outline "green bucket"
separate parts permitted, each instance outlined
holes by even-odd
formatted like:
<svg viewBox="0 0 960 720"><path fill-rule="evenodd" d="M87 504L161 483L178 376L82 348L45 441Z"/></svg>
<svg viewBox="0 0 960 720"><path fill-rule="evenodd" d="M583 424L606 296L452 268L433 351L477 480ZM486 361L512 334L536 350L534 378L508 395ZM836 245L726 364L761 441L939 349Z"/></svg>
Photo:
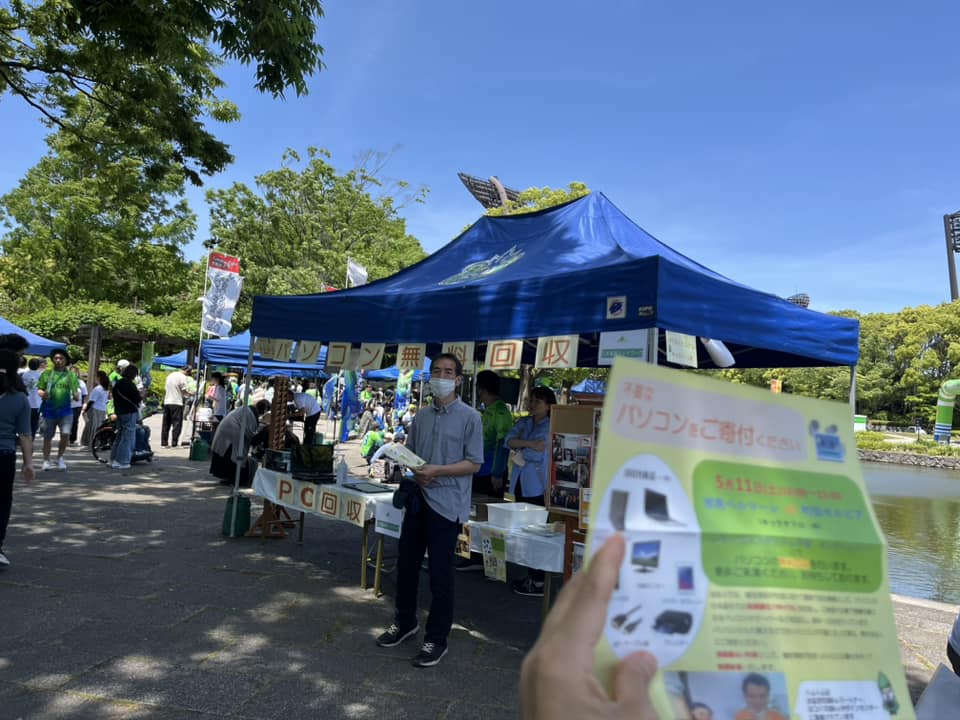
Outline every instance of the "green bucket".
<svg viewBox="0 0 960 720"><path fill-rule="evenodd" d="M194 439L190 449L189 458L190 461L209 461L210 444L202 438L199 437Z"/></svg>
<svg viewBox="0 0 960 720"><path fill-rule="evenodd" d="M227 501L223 519L222 534L228 537L241 537L245 535L250 528L251 501L248 496L230 496ZM237 501L236 524L231 532L231 526L233 518L233 513L234 501Z"/></svg>

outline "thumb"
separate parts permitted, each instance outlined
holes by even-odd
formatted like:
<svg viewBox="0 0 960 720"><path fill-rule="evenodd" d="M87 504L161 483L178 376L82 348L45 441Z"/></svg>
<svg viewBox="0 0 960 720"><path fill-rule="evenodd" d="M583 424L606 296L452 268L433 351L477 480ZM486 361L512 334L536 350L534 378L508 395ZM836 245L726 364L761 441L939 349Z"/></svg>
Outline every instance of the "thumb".
<svg viewBox="0 0 960 720"><path fill-rule="evenodd" d="M614 698L617 709L617 717L634 720L657 720L658 718L650 699L650 684L657 671L657 662L654 656L646 652L639 652L630 655L619 663L615 671L613 686Z"/></svg>

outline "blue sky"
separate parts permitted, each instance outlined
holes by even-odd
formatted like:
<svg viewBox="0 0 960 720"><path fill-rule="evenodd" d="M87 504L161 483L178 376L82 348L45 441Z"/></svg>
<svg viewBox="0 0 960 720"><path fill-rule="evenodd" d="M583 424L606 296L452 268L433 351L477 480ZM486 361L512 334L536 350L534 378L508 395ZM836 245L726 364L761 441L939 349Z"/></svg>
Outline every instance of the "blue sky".
<svg viewBox="0 0 960 720"><path fill-rule="evenodd" d="M960 209L960 80L955 43L960 7L950 3L830 2L548 2L542 1L465 3L444 1L330 0L319 29L327 68L313 79L309 96L279 101L254 93L252 68L226 67L227 96L238 104L244 119L219 130L237 161L206 187L223 187L278 166L283 149L314 145L331 149L335 165L346 170L363 150L395 150L385 175L431 188L426 205L405 208L408 229L429 252L438 249L483 212L455 176L459 170L483 177L496 174L510 187L561 186L580 180L601 191L650 233L692 258L740 282L783 296L806 291L817 310L891 311L949 300L942 215ZM6 95L0 99L0 124L7 139L0 165L0 193L11 188L44 151L42 127L26 105ZM202 191L190 191L191 204L200 217L200 233L186 254L199 257L208 222Z"/></svg>

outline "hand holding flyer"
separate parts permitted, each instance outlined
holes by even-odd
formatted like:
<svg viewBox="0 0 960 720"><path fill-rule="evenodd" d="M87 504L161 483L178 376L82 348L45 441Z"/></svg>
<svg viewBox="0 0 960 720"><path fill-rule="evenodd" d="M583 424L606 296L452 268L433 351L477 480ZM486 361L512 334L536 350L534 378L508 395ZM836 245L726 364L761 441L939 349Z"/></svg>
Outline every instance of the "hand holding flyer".
<svg viewBox="0 0 960 720"><path fill-rule="evenodd" d="M886 546L865 491L856 454L850 409L847 405L773 393L633 361L619 359L613 368L603 412L590 509L588 558L614 533L622 534L627 546L596 652L597 677L610 689L617 663L639 650L654 654L662 671L650 695L660 719L696 717L699 710L714 717L808 720L914 720L895 632L886 571Z"/></svg>
<svg viewBox="0 0 960 720"><path fill-rule="evenodd" d="M409 468L415 470L425 465L426 461L415 454L404 445L399 443L389 443L377 450L374 459L384 456L399 464Z"/></svg>

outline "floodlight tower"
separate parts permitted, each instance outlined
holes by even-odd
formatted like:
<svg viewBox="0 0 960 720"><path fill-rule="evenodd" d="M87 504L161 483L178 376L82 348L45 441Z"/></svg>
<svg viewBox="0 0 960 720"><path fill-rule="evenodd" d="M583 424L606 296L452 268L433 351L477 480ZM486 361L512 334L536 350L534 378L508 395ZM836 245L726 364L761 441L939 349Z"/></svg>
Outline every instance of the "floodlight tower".
<svg viewBox="0 0 960 720"><path fill-rule="evenodd" d="M947 254L947 259L951 296L951 301L957 301L959 296L955 257L955 253L960 252L960 211L944 216L944 226Z"/></svg>
<svg viewBox="0 0 960 720"><path fill-rule="evenodd" d="M519 198L520 192L504 186L496 176L492 176L489 180L484 180L459 171L458 176L472 196L485 208L489 209L502 206Z"/></svg>

